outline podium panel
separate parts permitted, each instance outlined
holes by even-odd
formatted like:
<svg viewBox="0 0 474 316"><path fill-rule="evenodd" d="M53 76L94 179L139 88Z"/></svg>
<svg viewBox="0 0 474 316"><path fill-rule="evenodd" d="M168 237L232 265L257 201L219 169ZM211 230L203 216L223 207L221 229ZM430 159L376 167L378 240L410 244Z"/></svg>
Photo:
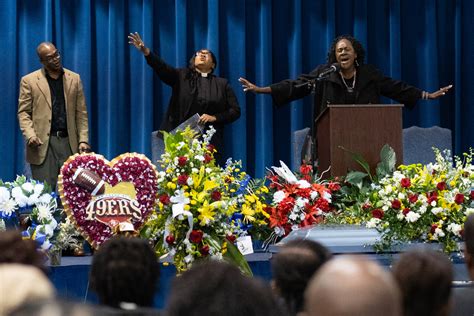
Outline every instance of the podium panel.
<svg viewBox="0 0 474 316"><path fill-rule="evenodd" d="M354 104L352 105L328 105L327 109L315 120L317 145L315 154L319 162L318 169L320 173L331 167L330 172L325 176L345 176L349 170L363 170L359 164L353 160L350 154L340 147L359 154L369 163L372 173L380 160L380 151L386 143L394 149L397 159L397 165L401 163L403 155L402 136L402 111L403 105L397 104Z"/></svg>

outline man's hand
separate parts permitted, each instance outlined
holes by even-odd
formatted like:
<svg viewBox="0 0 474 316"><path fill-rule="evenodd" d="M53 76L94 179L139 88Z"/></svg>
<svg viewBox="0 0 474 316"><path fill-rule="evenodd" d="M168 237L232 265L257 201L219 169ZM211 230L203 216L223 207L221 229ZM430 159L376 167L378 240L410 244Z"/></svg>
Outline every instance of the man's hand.
<svg viewBox="0 0 474 316"><path fill-rule="evenodd" d="M84 142L81 142L79 145L78 149L79 153L87 153L91 151L91 147L89 146L90 145Z"/></svg>
<svg viewBox="0 0 474 316"><path fill-rule="evenodd" d="M444 87L432 93L427 93L426 99L436 99L446 94L453 86L454 85L450 85L445 87Z"/></svg>
<svg viewBox="0 0 474 316"><path fill-rule="evenodd" d="M131 33L128 35L129 43L130 44L134 46L139 50L146 56L148 56L150 52L150 51L145 45L139 34L136 31L135 33Z"/></svg>
<svg viewBox="0 0 474 316"><path fill-rule="evenodd" d="M37 136L33 136L28 140L27 145L31 147L38 147L42 145L43 143Z"/></svg>
<svg viewBox="0 0 474 316"><path fill-rule="evenodd" d="M215 116L210 115L206 114L204 114L200 116L199 123L201 124L212 123L216 121L217 120Z"/></svg>

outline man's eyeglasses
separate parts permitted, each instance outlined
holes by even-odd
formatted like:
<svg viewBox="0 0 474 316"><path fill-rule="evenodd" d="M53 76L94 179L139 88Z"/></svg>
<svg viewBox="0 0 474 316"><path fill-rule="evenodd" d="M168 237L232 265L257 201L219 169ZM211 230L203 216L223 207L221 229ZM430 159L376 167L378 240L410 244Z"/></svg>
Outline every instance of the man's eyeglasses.
<svg viewBox="0 0 474 316"><path fill-rule="evenodd" d="M197 51L196 54L196 56L202 55L207 56L211 55L210 54L210 52L205 50L200 50L202 51Z"/></svg>
<svg viewBox="0 0 474 316"><path fill-rule="evenodd" d="M43 61L50 63L54 62L55 60L60 58L61 57L61 53L57 50L56 51L54 54L43 59Z"/></svg>

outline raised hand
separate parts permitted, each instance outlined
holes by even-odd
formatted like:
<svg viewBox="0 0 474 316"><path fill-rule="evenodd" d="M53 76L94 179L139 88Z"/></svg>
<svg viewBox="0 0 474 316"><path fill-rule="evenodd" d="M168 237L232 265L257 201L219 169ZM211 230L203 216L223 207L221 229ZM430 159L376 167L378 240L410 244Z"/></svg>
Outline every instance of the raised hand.
<svg viewBox="0 0 474 316"><path fill-rule="evenodd" d="M454 85L451 85L444 87L432 93L427 93L426 91L426 99L436 99L446 94L446 92L450 90L453 86Z"/></svg>
<svg viewBox="0 0 474 316"><path fill-rule="evenodd" d="M139 50L145 55L148 55L150 51L146 46L137 31L136 33L131 33L128 35L129 43L130 44L134 46Z"/></svg>
<svg viewBox="0 0 474 316"><path fill-rule="evenodd" d="M241 78L238 79L242 86L244 92L250 91L256 93L267 93L265 94L271 93L271 88L269 87L259 87L254 84L250 82L246 79L241 77Z"/></svg>

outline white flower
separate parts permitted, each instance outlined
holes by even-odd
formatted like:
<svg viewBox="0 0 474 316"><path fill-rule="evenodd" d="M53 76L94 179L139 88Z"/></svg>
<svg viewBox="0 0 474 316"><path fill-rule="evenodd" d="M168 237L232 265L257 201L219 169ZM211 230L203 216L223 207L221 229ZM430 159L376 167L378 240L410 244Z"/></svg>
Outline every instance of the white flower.
<svg viewBox="0 0 474 316"><path fill-rule="evenodd" d="M32 193L34 189L34 187L32 183L28 182L24 183L21 187L24 191L28 193Z"/></svg>
<svg viewBox="0 0 474 316"><path fill-rule="evenodd" d="M35 194L40 195L41 195L41 192L42 194L44 188L44 184L40 183L36 183L38 184L35 184L34 189L35 190L33 190Z"/></svg>
<svg viewBox="0 0 474 316"><path fill-rule="evenodd" d="M48 204L52 201L53 197L49 194L44 194L40 196L37 203L43 203Z"/></svg>
<svg viewBox="0 0 474 316"><path fill-rule="evenodd" d="M437 202L433 200L430 204L433 208L434 207L437 205Z"/></svg>
<svg viewBox="0 0 474 316"><path fill-rule="evenodd" d="M311 187L310 183L308 181L304 180L298 180L297 182L300 188L302 188L302 189Z"/></svg>
<svg viewBox="0 0 474 316"><path fill-rule="evenodd" d="M310 197L312 200L316 199L319 195L320 194L316 191L311 191L310 196Z"/></svg>
<svg viewBox="0 0 474 316"><path fill-rule="evenodd" d="M205 160L204 156L200 155L197 155L193 157L195 158L195 159L202 162Z"/></svg>
<svg viewBox="0 0 474 316"><path fill-rule="evenodd" d="M185 146L186 144L184 142L180 142L176 145L176 149L178 150Z"/></svg>
<svg viewBox="0 0 474 316"><path fill-rule="evenodd" d="M469 215L474 213L474 208L467 208L464 213L466 216L470 216Z"/></svg>
<svg viewBox="0 0 474 316"><path fill-rule="evenodd" d="M3 202L8 201L10 198L11 197L10 192L6 187L0 187L0 203Z"/></svg>
<svg viewBox="0 0 474 316"><path fill-rule="evenodd" d="M380 219L376 218L372 218L367 222L366 227L369 228L376 228L377 226L381 221Z"/></svg>
<svg viewBox="0 0 474 316"><path fill-rule="evenodd" d="M445 236L445 234L441 228L436 228L433 237L434 240L439 240L437 239L441 238Z"/></svg>
<svg viewBox="0 0 474 316"><path fill-rule="evenodd" d="M184 259L184 261L188 264L194 261L194 258L192 254L187 255Z"/></svg>
<svg viewBox="0 0 474 316"><path fill-rule="evenodd" d="M455 235L459 237L461 237L460 232L462 230L462 226L458 224L454 223L452 223L448 225L446 229L448 230L446 231L450 231Z"/></svg>
<svg viewBox="0 0 474 316"><path fill-rule="evenodd" d="M290 220L295 221L297 220L298 216L299 215L295 212L291 212L289 216L288 217Z"/></svg>
<svg viewBox="0 0 474 316"><path fill-rule="evenodd" d="M402 200L406 198L404 197L406 197L404 193L400 192L399 194L398 192L398 199Z"/></svg>
<svg viewBox="0 0 474 316"><path fill-rule="evenodd" d="M308 200L304 198L298 197L295 202L296 206L298 206L300 208L304 207L308 201Z"/></svg>
<svg viewBox="0 0 474 316"><path fill-rule="evenodd" d="M199 169L195 168L192 168L191 171L193 174L198 174L199 173Z"/></svg>
<svg viewBox="0 0 474 316"><path fill-rule="evenodd" d="M212 172L212 168L207 167L205 170L205 172L209 174L210 173Z"/></svg>
<svg viewBox="0 0 474 316"><path fill-rule="evenodd" d="M186 182L188 186L192 186L194 183L194 182L192 177L188 177L187 181Z"/></svg>
<svg viewBox="0 0 474 316"><path fill-rule="evenodd" d="M299 229L299 226L295 224L296 225L292 225L291 227L292 231L295 231Z"/></svg>
<svg viewBox="0 0 474 316"><path fill-rule="evenodd" d="M439 207L435 207L431 209L431 212L435 215L439 214L439 213L443 212L443 208Z"/></svg>
<svg viewBox="0 0 474 316"><path fill-rule="evenodd" d="M16 199L20 199L18 198L24 197L23 191L22 191L21 187L14 187L11 192L11 195Z"/></svg>
<svg viewBox="0 0 474 316"><path fill-rule="evenodd" d="M276 192L275 192L273 196L273 202L277 204L281 202L285 197L285 192L281 190L280 190Z"/></svg>
<svg viewBox="0 0 474 316"><path fill-rule="evenodd" d="M6 216L10 216L15 210L17 207L17 205L14 199L10 198L12 199L5 200L7 201L0 202L0 212L4 213Z"/></svg>
<svg viewBox="0 0 474 316"><path fill-rule="evenodd" d="M282 228L278 226L277 225L274 229L275 234L280 237L285 235L285 230Z"/></svg>
<svg viewBox="0 0 474 316"><path fill-rule="evenodd" d="M332 199L332 197L330 193L326 191L324 191L323 193L323 197L322 195L323 199L324 199L329 203L331 203Z"/></svg>
<svg viewBox="0 0 474 316"><path fill-rule="evenodd" d="M33 194L31 196L27 197L27 205L34 205L38 203L39 201L39 195Z"/></svg>
<svg viewBox="0 0 474 316"><path fill-rule="evenodd" d="M393 178L396 182L400 182L404 177L405 179L405 175L399 171L395 171L393 174Z"/></svg>
<svg viewBox="0 0 474 316"><path fill-rule="evenodd" d="M397 219L401 221L406 218L405 217L403 214L403 212L402 214L401 212L397 214Z"/></svg>
<svg viewBox="0 0 474 316"><path fill-rule="evenodd" d="M406 221L411 223L415 222L420 218L420 214L419 214L415 212L412 211L408 212L405 216Z"/></svg>
<svg viewBox="0 0 474 316"><path fill-rule="evenodd" d="M422 207L421 205L418 212L421 214L423 214L427 211L427 207L426 205L422 205Z"/></svg>
<svg viewBox="0 0 474 316"><path fill-rule="evenodd" d="M44 250L48 250L50 249L52 245L49 240L45 240L43 244L41 245L41 249Z"/></svg>

